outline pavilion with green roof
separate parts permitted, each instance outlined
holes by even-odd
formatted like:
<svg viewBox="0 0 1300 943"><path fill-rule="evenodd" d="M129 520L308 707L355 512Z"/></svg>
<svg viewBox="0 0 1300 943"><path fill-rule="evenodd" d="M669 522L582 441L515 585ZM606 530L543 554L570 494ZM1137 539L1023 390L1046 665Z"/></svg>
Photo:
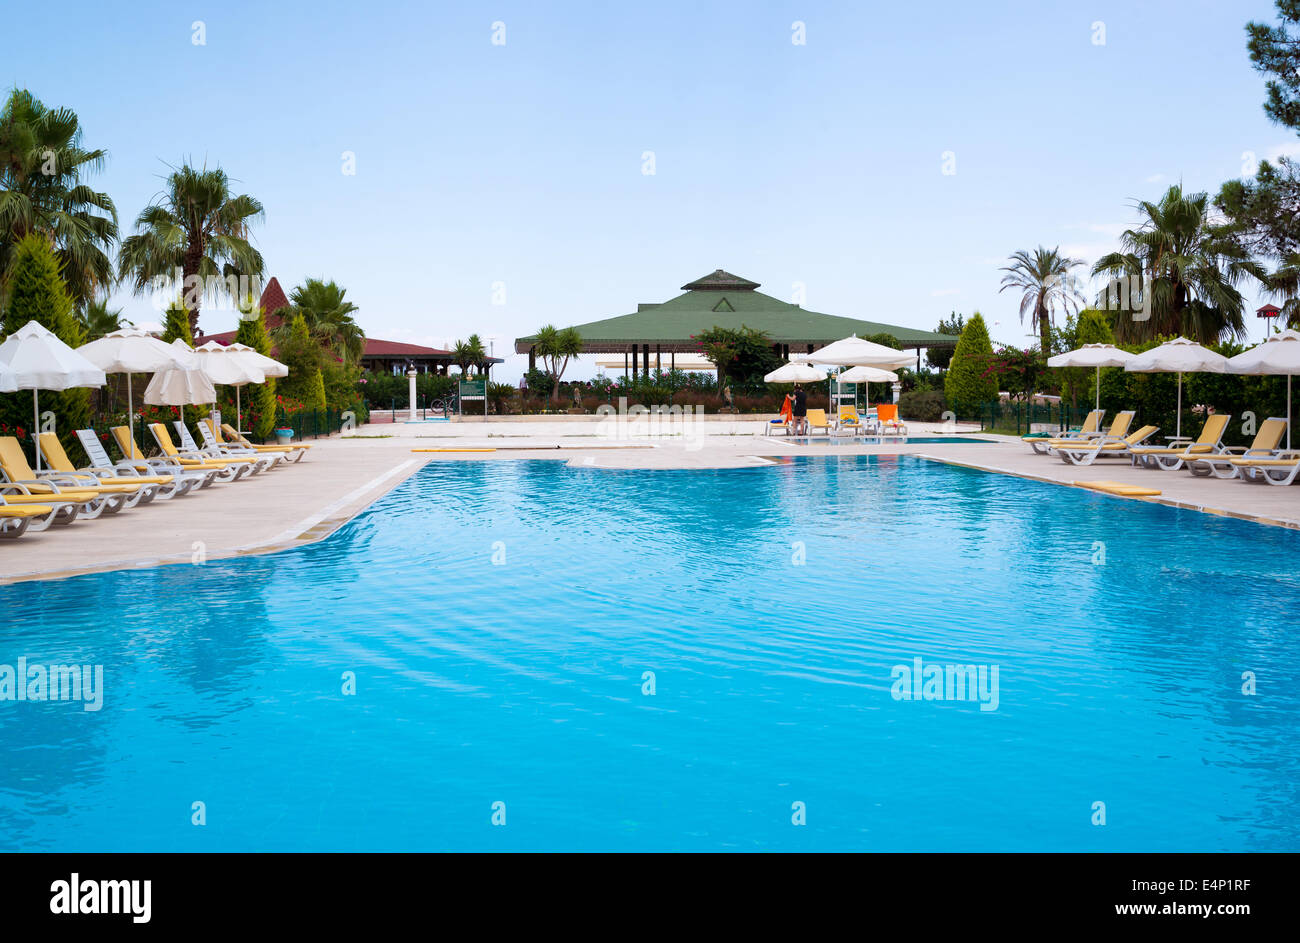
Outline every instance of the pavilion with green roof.
<svg viewBox="0 0 1300 943"><path fill-rule="evenodd" d="M671 367L676 353L700 353L700 345L693 337L716 326L728 329L746 328L766 332L779 356L786 360L792 352L809 352L853 334L863 337L884 333L896 338L901 348L918 350L922 348L955 346L957 337L902 326L814 312L757 291L759 284L719 269L682 287L684 293L665 302L638 304L636 312L574 326L583 340L582 353L623 353L633 376L637 373L638 354L642 371L650 372L652 359L657 367ZM516 338L515 352L529 354L529 367L535 367L535 336Z"/></svg>

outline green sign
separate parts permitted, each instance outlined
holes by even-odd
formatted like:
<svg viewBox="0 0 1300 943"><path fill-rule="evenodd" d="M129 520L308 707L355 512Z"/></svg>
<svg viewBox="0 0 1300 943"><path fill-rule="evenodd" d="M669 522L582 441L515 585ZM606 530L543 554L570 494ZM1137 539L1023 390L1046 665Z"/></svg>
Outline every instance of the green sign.
<svg viewBox="0 0 1300 943"><path fill-rule="evenodd" d="M486 390L486 380L471 380L469 381L461 381L459 385L459 393L461 401L468 400L481 400L485 398Z"/></svg>

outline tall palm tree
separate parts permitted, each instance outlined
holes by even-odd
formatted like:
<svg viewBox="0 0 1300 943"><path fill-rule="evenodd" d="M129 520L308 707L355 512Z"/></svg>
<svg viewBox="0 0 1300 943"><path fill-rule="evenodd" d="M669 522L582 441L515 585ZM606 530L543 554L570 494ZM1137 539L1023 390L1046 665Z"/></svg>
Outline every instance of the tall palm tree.
<svg viewBox="0 0 1300 943"><path fill-rule="evenodd" d="M109 309L107 298L97 298L89 301L75 313L82 327L85 342L96 340L108 334L132 325L130 321L122 317L123 308Z"/></svg>
<svg viewBox="0 0 1300 943"><path fill-rule="evenodd" d="M364 332L352 316L360 308L346 299L346 291L332 281L310 278L291 292L289 298L294 315L302 314L310 333L324 345L335 352L345 365L355 365L364 353L366 338ZM293 315L286 318L276 333L287 332Z"/></svg>
<svg viewBox="0 0 1300 943"><path fill-rule="evenodd" d="M1005 272L999 293L1008 289L1021 290L1020 317L1022 324L1027 311L1032 311L1030 326L1039 332L1042 357L1051 355L1051 326L1057 307L1068 313L1072 309L1077 312L1083 299L1076 277L1071 272L1084 262L1061 255L1059 246L1049 250L1040 245L1032 254L1022 249L1008 257L1011 264L1000 269Z"/></svg>
<svg viewBox="0 0 1300 943"><path fill-rule="evenodd" d="M1138 229L1126 230L1120 237L1121 250L1102 257L1093 267L1093 274L1125 279L1142 287L1144 320L1122 311L1116 323L1116 337L1122 342L1144 341L1159 336L1182 334L1204 344L1245 337L1244 298L1235 286L1248 275L1268 285L1271 275L1234 240L1209 221L1209 199L1206 193L1184 194L1180 185L1171 186L1158 202L1141 201L1136 206L1144 219Z"/></svg>
<svg viewBox="0 0 1300 943"><path fill-rule="evenodd" d="M264 268L262 256L249 242L251 224L265 216L261 202L246 194L231 195L229 179L223 169L196 169L186 164L170 173L160 199L143 209L135 223L136 233L123 240L119 257L119 275L130 279L137 295L143 293L152 280L171 278L178 268L184 280L183 286L173 286L171 290L183 289L192 332L196 332L204 288L210 285L225 294L224 278L231 276L261 279Z"/></svg>
<svg viewBox="0 0 1300 943"><path fill-rule="evenodd" d="M83 181L86 174L103 169L108 153L102 149L86 150L82 145L82 131L76 114L67 108L48 108L27 90L14 89L0 108L0 283L9 270L17 242L31 232L44 234L50 241L61 263L64 280L75 304L82 305L97 291L111 285L113 272L109 254L119 235L116 208L107 194L95 191Z"/></svg>

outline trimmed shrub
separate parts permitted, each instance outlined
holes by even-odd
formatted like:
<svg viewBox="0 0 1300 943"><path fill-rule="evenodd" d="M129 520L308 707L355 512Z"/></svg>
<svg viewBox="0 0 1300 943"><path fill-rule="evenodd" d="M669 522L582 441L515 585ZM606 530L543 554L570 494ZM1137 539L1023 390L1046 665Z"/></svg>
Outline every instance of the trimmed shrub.
<svg viewBox="0 0 1300 943"><path fill-rule="evenodd" d="M989 361L993 352L991 343L985 322L979 312L975 312L965 326L954 351L950 365L944 380L944 390L946 398L952 409L960 414L964 411L968 413L983 404L995 400L998 394L996 379L986 375Z"/></svg>
<svg viewBox="0 0 1300 943"><path fill-rule="evenodd" d="M901 393L899 401L899 412L903 419L921 422L938 422L942 420L942 415L947 407L944 393L937 391L927 390Z"/></svg>

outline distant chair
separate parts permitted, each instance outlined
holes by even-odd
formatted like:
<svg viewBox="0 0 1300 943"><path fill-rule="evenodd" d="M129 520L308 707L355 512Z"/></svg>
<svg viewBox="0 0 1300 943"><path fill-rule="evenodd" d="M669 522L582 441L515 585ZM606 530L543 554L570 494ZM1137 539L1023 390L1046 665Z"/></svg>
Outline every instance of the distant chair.
<svg viewBox="0 0 1300 943"><path fill-rule="evenodd" d="M898 416L898 403L881 404L876 405L877 417L877 425L881 435L891 434L907 436L908 432L907 427Z"/></svg>

